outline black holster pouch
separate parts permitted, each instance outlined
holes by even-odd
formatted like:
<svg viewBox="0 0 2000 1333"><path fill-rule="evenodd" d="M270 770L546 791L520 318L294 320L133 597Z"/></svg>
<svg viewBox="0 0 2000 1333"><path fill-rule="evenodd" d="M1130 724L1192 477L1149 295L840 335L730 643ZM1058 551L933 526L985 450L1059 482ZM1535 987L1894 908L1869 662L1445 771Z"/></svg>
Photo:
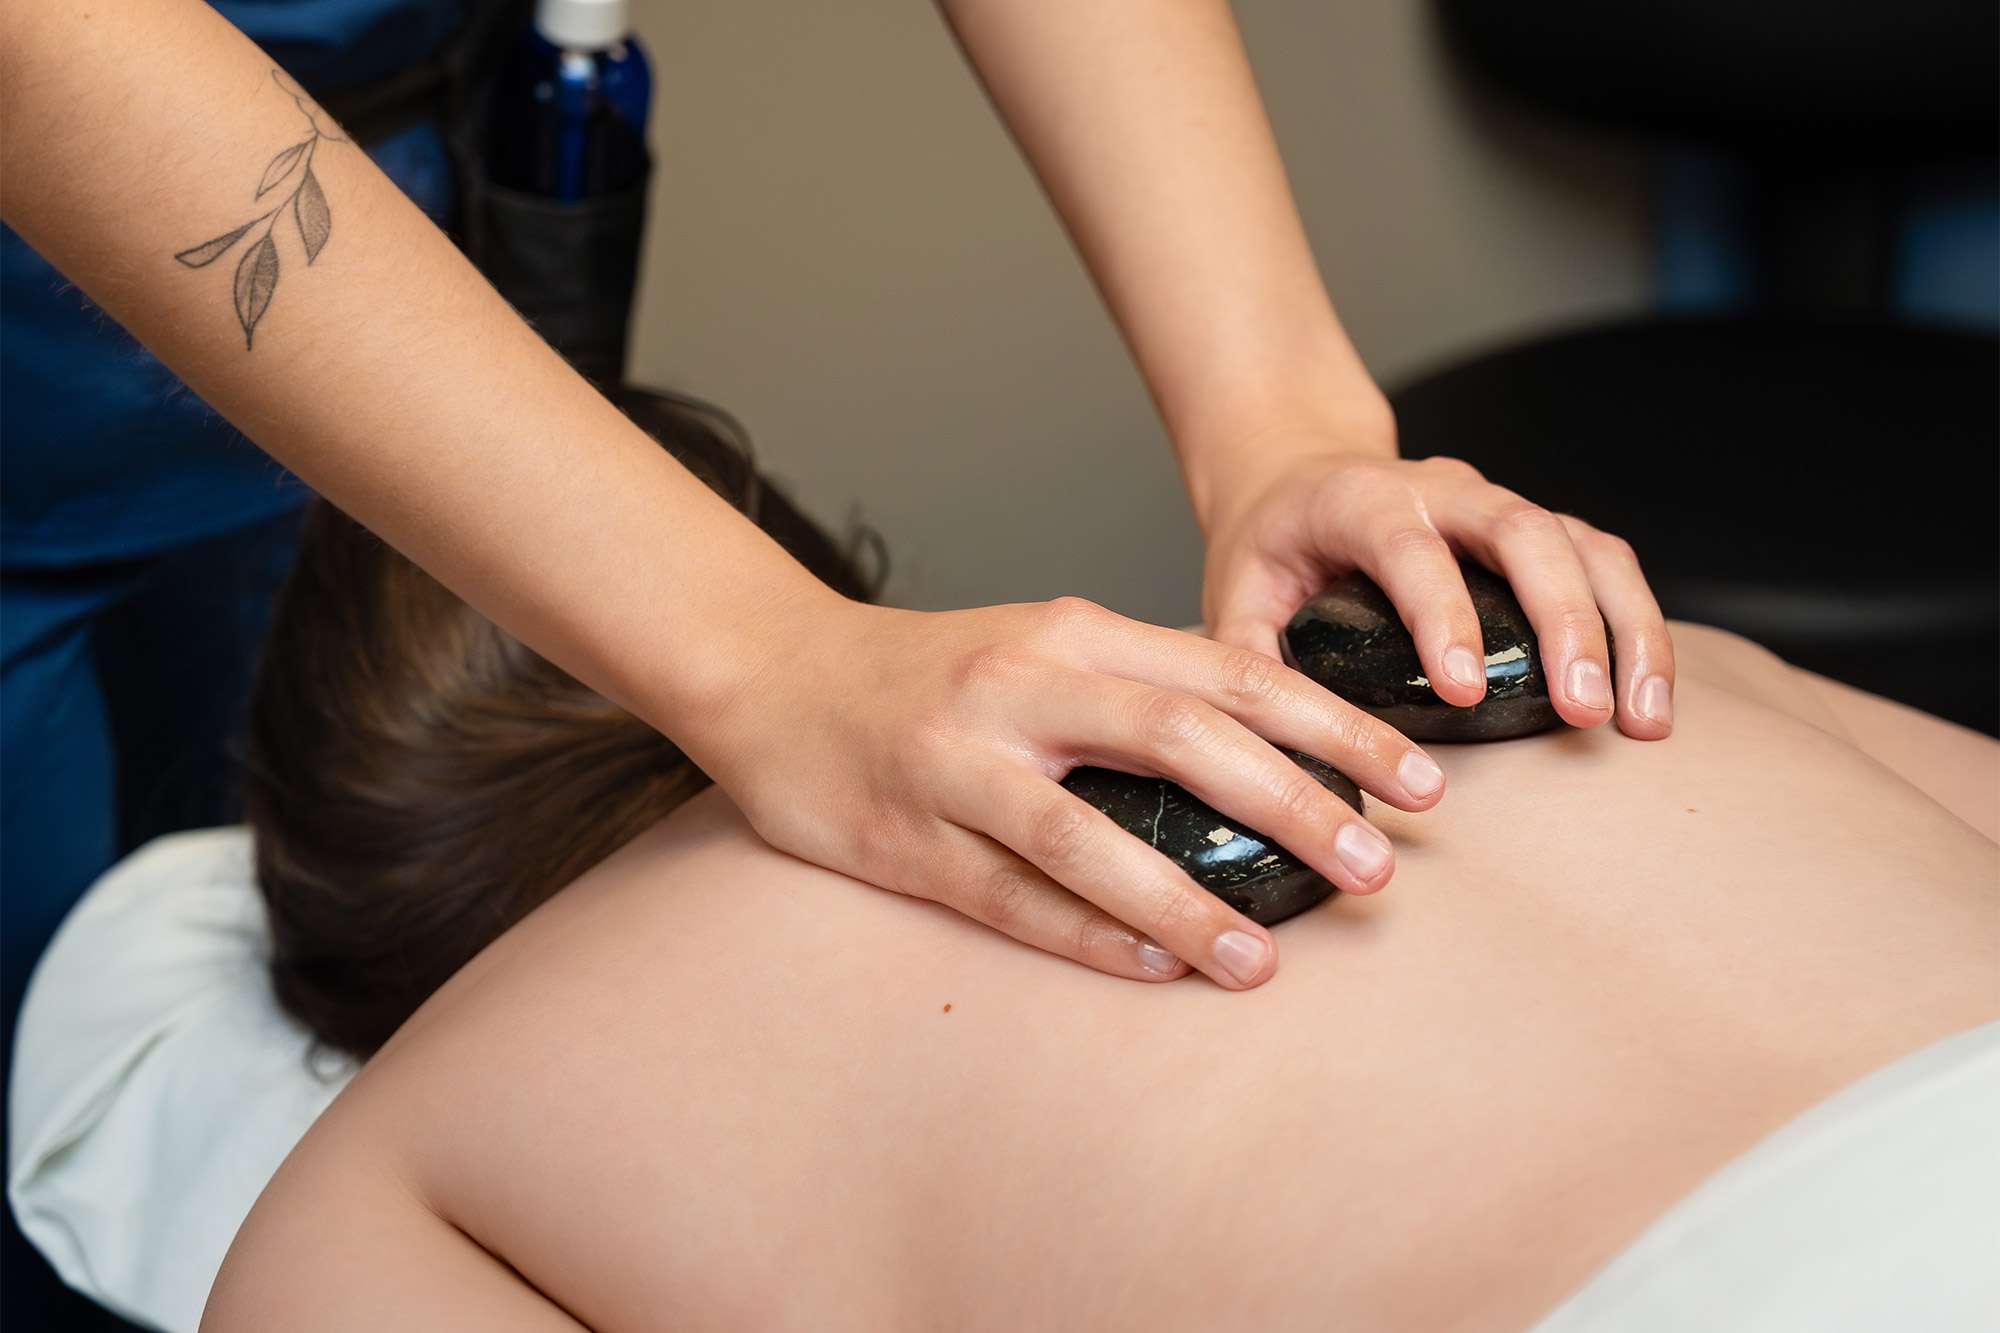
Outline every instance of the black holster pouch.
<svg viewBox="0 0 2000 1333"><path fill-rule="evenodd" d="M467 227L461 244L503 296L580 372L604 388L622 381L645 213L645 187L571 203L551 201L482 182L464 197Z"/></svg>
<svg viewBox="0 0 2000 1333"><path fill-rule="evenodd" d="M447 123L459 186L457 239L468 256L524 318L581 373L605 389L622 382L645 223L647 190L653 168L649 152L638 182L619 193L572 202L557 201L501 187L488 176L488 103L507 53L531 20L532 3L502 0L485 8L471 23L458 49L462 63L454 75L454 105Z"/></svg>
<svg viewBox="0 0 2000 1333"><path fill-rule="evenodd" d="M319 100L364 145L416 120L438 118L454 163L457 203L450 231L463 251L509 303L574 367L604 389L621 383L644 229L650 153L638 184L620 193L567 203L506 189L488 178L488 104L508 53L532 19L533 0L487 0L469 5L465 26L434 59L375 85L322 95Z"/></svg>
<svg viewBox="0 0 2000 1333"><path fill-rule="evenodd" d="M887 574L887 558L879 533L856 522L846 541L837 543L781 492L765 484L757 469L747 433L724 410L687 395L625 384L624 363L644 231L650 152L638 185L620 193L567 204L501 187L488 178L488 104L510 50L532 19L533 0L470 0L466 25L436 58L374 85L314 95L363 147L415 122L438 119L453 159L458 201L449 231L471 261L536 331L642 429L830 585L849 597L873 599Z"/></svg>

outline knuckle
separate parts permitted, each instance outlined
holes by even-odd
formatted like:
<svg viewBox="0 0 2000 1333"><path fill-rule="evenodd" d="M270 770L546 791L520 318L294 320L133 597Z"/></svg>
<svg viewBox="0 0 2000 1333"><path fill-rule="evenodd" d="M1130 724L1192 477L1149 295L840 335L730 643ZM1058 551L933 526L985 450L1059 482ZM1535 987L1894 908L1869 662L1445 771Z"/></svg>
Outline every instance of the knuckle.
<svg viewBox="0 0 2000 1333"><path fill-rule="evenodd" d="M1342 700L1342 706L1328 719L1329 747L1333 753L1344 756L1361 756L1371 759L1377 758L1383 749L1385 740L1393 731L1388 726Z"/></svg>
<svg viewBox="0 0 2000 1333"><path fill-rule="evenodd" d="M1673 675L1675 656L1674 634L1665 619L1656 615L1647 615L1638 621L1632 628L1619 632L1619 650L1625 651L1628 640L1651 670Z"/></svg>
<svg viewBox="0 0 2000 1333"><path fill-rule="evenodd" d="M1330 796L1320 784L1300 771L1296 776L1283 780L1272 794L1272 801L1278 815L1285 821L1293 825L1322 823Z"/></svg>
<svg viewBox="0 0 2000 1333"><path fill-rule="evenodd" d="M1444 480L1464 482L1475 482L1484 480L1483 475L1475 466L1460 458L1445 456L1434 456L1421 461L1421 466L1427 471Z"/></svg>
<svg viewBox="0 0 2000 1333"><path fill-rule="evenodd" d="M1023 921L1037 887L1030 877L1011 865L1003 865L991 875L979 897L977 907L979 918L987 924L1005 933L1012 933Z"/></svg>
<svg viewBox="0 0 2000 1333"><path fill-rule="evenodd" d="M1109 946L1129 938L1128 932L1124 931L1113 918L1099 910L1087 910L1078 913L1070 931L1072 956L1081 959L1089 959L1103 954Z"/></svg>
<svg viewBox="0 0 2000 1333"><path fill-rule="evenodd" d="M1573 639L1603 634L1604 627L1602 615L1595 606L1572 604L1562 605L1554 615L1555 627L1560 636Z"/></svg>
<svg viewBox="0 0 2000 1333"><path fill-rule="evenodd" d="M1589 540L1606 559L1634 566L1638 564L1637 551L1628 540L1617 535L1593 530L1594 534Z"/></svg>
<svg viewBox="0 0 2000 1333"><path fill-rule="evenodd" d="M1003 642L987 644L968 650L959 657L952 673L954 681L961 689L972 690L1001 685L1018 680L1028 667L1027 656L1016 646Z"/></svg>
<svg viewBox="0 0 2000 1333"><path fill-rule="evenodd" d="M1064 595L1042 604L1040 611L1043 632L1053 637L1063 638L1080 633L1097 625L1110 613L1096 603L1078 596Z"/></svg>
<svg viewBox="0 0 2000 1333"><path fill-rule="evenodd" d="M1136 726L1140 740L1155 751L1174 751L1195 745L1209 730L1208 707L1190 696L1166 691L1157 691L1147 695L1139 706Z"/></svg>
<svg viewBox="0 0 2000 1333"><path fill-rule="evenodd" d="M1321 480L1319 498L1336 503L1352 498L1359 498L1369 507L1382 502L1390 495L1407 495L1410 489L1407 478L1381 462L1371 460L1352 464Z"/></svg>
<svg viewBox="0 0 2000 1333"><path fill-rule="evenodd" d="M1501 536L1528 539L1546 538L1561 527L1560 521L1549 511L1534 502L1515 496L1502 502L1494 513L1493 527Z"/></svg>
<svg viewBox="0 0 2000 1333"><path fill-rule="evenodd" d="M1398 558L1432 559L1448 554L1447 545L1436 532L1426 527L1414 525L1400 525L1386 532L1378 543L1385 555Z"/></svg>
<svg viewBox="0 0 2000 1333"><path fill-rule="evenodd" d="M1166 943L1192 930L1206 914L1206 909L1197 896L1202 890L1182 885L1162 896L1151 914L1152 919L1148 924L1148 931L1154 939Z"/></svg>
<svg viewBox="0 0 2000 1333"><path fill-rule="evenodd" d="M1224 691L1231 701L1238 704L1252 704L1268 701L1277 694L1280 664L1265 654L1243 649L1233 649L1222 660L1220 674Z"/></svg>
<svg viewBox="0 0 2000 1333"><path fill-rule="evenodd" d="M1047 803L1036 815L1029 831L1029 846L1035 860L1045 865L1070 865L1076 861L1090 833L1091 822L1085 808L1066 797Z"/></svg>

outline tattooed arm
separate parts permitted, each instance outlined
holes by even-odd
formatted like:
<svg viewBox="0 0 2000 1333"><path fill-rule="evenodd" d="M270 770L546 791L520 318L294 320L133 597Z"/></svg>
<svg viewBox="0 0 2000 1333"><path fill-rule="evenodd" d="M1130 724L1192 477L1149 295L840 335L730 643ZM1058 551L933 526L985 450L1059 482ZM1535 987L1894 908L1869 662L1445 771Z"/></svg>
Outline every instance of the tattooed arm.
<svg viewBox="0 0 2000 1333"><path fill-rule="evenodd" d="M0 10L0 110L6 145L3 215L23 237L235 425L315 487L552 659L662 727L710 708L737 686L745 657L759 654L751 608L818 596L818 585L772 542L679 466L561 361L330 118L239 31L199 0L12 0Z"/></svg>
<svg viewBox="0 0 2000 1333"><path fill-rule="evenodd" d="M274 296L280 267L274 235L282 218L296 222L301 250L308 266L315 260L331 236L331 208L311 166L321 142L344 144L351 141L322 127L321 114L305 93L274 68L271 72L274 83L294 101L306 123L305 138L280 150L266 167L257 185L256 200L289 184L289 192L265 212L205 242L176 254L174 258L191 268L206 267L230 252L263 223L263 234L249 244L236 262L231 300L244 333L246 350L253 348L255 328Z"/></svg>
<svg viewBox="0 0 2000 1333"><path fill-rule="evenodd" d="M1137 981L1173 980L1194 967L1231 990L1260 985L1278 966L1270 935L1059 783L1081 761L1171 776L1229 816L1269 833L1347 890L1369 892L1386 883L1394 860L1385 838L1269 743L1320 757L1401 809L1428 808L1442 792L1408 741L1300 676L1264 659L1073 601L931 613L862 606L840 599L660 450L545 346L420 212L235 30L199 0L8 0L0 6L0 102L8 153L4 214L30 242L250 437L521 640L673 737L778 848L863 881L945 903L1035 946Z"/></svg>

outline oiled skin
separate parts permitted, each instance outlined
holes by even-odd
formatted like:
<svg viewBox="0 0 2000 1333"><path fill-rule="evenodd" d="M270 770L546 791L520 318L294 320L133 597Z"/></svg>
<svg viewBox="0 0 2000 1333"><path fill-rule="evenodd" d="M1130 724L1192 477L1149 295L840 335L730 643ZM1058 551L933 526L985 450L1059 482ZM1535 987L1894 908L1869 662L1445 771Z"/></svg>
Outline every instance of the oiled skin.
<svg viewBox="0 0 2000 1333"><path fill-rule="evenodd" d="M1158 987L1111 978L1021 947L954 914L856 885L763 848L725 800L704 796L591 873L456 977L335 1104L272 1183L225 1264L205 1329L422 1327L656 1329L1186 1328L1499 1329L1526 1327L1717 1166L1842 1085L1932 1040L2000 1015L2000 848L1844 739L1847 718L1894 723L1876 702L1822 688L1745 643L1689 627L1676 630L1682 666L1677 732L1664 744L1570 731L1503 745L1442 749L1450 792L1431 815L1379 812L1402 857L1394 885L1372 898L1340 897L1278 929L1282 972L1258 991L1228 994L1200 977ZM1953 799L1976 818L1990 811L1996 746L1927 722L1896 761L1954 775Z"/></svg>

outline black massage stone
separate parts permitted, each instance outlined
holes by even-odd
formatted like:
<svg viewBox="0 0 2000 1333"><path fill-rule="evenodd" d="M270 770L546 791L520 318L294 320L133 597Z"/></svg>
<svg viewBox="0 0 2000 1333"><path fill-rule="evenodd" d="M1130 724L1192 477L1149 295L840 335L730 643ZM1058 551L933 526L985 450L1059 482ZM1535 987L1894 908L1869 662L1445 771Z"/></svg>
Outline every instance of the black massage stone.
<svg viewBox="0 0 2000 1333"><path fill-rule="evenodd" d="M1470 562L1461 566L1482 633L1487 694L1470 708L1449 705L1435 693L1420 662L1414 641L1388 598L1373 581L1358 573L1337 580L1303 606L1287 625L1281 640L1285 662L1417 742L1495 741L1533 734L1561 724L1550 700L1536 634L1506 581Z"/></svg>
<svg viewBox="0 0 2000 1333"><path fill-rule="evenodd" d="M1073 769L1063 786L1169 857L1197 883L1255 922L1268 926L1305 911L1336 892L1335 886L1298 860L1275 841L1228 818L1171 781L1093 767ZM1286 750L1285 755L1358 812L1362 809L1361 793L1354 783L1329 766L1309 756Z"/></svg>

